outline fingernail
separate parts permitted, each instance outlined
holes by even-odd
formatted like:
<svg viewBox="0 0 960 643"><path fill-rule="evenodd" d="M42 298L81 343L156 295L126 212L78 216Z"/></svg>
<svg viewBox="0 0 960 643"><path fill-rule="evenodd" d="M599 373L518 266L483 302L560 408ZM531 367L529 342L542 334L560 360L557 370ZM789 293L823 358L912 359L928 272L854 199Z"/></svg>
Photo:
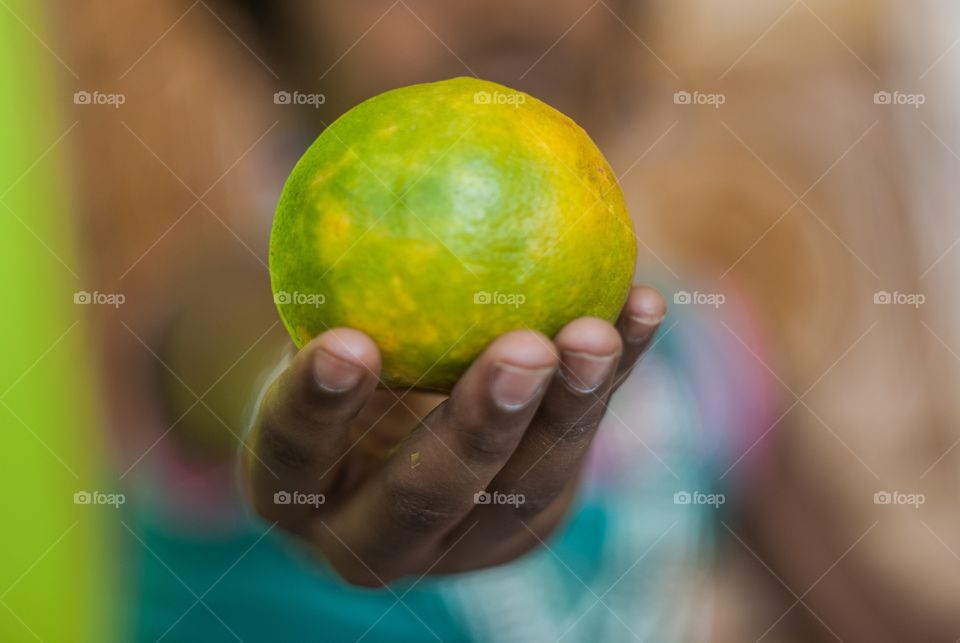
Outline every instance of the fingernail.
<svg viewBox="0 0 960 643"><path fill-rule="evenodd" d="M629 318L625 334L627 340L633 343L639 343L648 339L660 324L664 316L655 317L647 316L631 316Z"/></svg>
<svg viewBox="0 0 960 643"><path fill-rule="evenodd" d="M492 383L491 391L496 403L506 410L515 410L521 408L533 400L544 387L548 377L553 371L553 367L532 368L525 368L509 364L502 363L497 366L497 370Z"/></svg>
<svg viewBox="0 0 960 643"><path fill-rule="evenodd" d="M590 393L598 389L609 376L618 353L614 353L607 355L599 355L583 352L564 352L560 374L570 388L580 393Z"/></svg>
<svg viewBox="0 0 960 643"><path fill-rule="evenodd" d="M314 363L314 376L317 384L321 389L334 393L341 393L353 388L360 380L363 374L361 368L357 365L342 359L321 348L316 351Z"/></svg>

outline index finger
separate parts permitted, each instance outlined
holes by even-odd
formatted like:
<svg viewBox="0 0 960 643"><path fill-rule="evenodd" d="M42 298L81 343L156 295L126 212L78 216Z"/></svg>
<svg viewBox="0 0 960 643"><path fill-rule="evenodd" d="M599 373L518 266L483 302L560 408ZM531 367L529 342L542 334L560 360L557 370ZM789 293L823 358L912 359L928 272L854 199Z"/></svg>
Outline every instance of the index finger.
<svg viewBox="0 0 960 643"><path fill-rule="evenodd" d="M322 494L329 486L339 470L335 465L347 448L348 428L376 386L380 367L379 351L371 339L355 329L338 328L326 332L314 339L298 353L289 367L271 385L263 400L253 430L247 439L251 448L243 466L253 505L262 516L295 531L314 511L314 507L276 501L294 493Z"/></svg>

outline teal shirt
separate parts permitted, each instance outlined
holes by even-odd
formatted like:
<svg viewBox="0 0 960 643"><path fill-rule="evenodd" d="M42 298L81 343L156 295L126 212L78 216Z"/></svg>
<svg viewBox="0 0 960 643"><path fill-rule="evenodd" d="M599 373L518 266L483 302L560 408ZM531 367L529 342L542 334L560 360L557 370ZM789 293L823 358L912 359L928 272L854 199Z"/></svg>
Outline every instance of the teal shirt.
<svg viewBox="0 0 960 643"><path fill-rule="evenodd" d="M406 594L411 581L394 585L389 590L357 588L345 584L282 533L261 522L252 520L247 528L226 538L168 533L158 526L140 522L140 534L153 553L137 547L138 612L135 619L136 641L200 641L208 643L242 640L246 643L269 641L291 642L308 641L390 641L395 643L433 641L455 642L472 640L463 622L449 609L444 587L457 580L425 578ZM588 579L598 566L599 548L590 545L603 535L604 513L588 509L577 512L553 547L577 575Z"/></svg>

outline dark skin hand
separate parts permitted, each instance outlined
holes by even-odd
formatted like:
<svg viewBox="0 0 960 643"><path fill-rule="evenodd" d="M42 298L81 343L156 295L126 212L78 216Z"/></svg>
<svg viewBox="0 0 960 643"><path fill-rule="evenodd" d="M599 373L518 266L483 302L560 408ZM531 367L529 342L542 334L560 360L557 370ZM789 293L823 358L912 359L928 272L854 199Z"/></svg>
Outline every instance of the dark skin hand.
<svg viewBox="0 0 960 643"><path fill-rule="evenodd" d="M615 326L588 316L567 324L552 340L535 331L513 331L494 340L459 380L449 397L423 416L416 410L429 401L391 391L377 390L381 357L372 339L351 328L331 329L307 344L267 391L249 440L242 468L253 506L261 516L311 544L349 584L379 587L403 577L463 572L511 561L541 543L559 524L573 501L582 461L611 396L649 345L665 312L664 300L654 289L634 287ZM523 504L476 504L474 495L484 490L523 497ZM323 494L323 504L289 503L275 503L275 493ZM391 407L407 412L409 425L385 430ZM387 446L379 451L363 447L373 436Z"/></svg>

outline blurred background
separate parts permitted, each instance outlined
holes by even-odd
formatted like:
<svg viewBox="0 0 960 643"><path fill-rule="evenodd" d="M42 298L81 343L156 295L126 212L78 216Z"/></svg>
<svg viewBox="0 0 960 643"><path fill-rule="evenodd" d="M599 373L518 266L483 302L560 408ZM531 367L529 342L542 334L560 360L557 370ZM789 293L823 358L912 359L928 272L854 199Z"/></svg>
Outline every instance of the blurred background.
<svg viewBox="0 0 960 643"><path fill-rule="evenodd" d="M673 427L644 415L643 398L623 415L646 440L635 468L665 479L652 497L677 512L675 469L695 459L700 483L725 499L679 527L692 531L669 573L596 617L611 622L658 605L649 636L660 641L960 641L960 447L960 310L954 277L960 267L960 119L960 9L947 1L811 0L498 2L190 0L47 2L0 0L0 132L0 222L5 289L0 377L2 544L0 555L0 639L6 641L269 640L233 621L238 608L218 587L255 585L259 572L282 563L256 553L264 533L249 516L235 480L235 459L260 390L291 345L273 306L266 260L270 223L284 179L301 153L332 120L360 101L393 87L465 75L483 77L530 93L568 114L589 132L617 173L634 219L640 251L635 281L658 285L671 307L651 363L641 368L639 383L656 378L657 363L683 356L687 405L699 416L693 448L663 456ZM322 640L323 608L312 626L301 624L283 640ZM681 602L684 627L657 630ZM259 604L259 619L273 630L271 604ZM658 530L648 540L655 560Z"/></svg>

